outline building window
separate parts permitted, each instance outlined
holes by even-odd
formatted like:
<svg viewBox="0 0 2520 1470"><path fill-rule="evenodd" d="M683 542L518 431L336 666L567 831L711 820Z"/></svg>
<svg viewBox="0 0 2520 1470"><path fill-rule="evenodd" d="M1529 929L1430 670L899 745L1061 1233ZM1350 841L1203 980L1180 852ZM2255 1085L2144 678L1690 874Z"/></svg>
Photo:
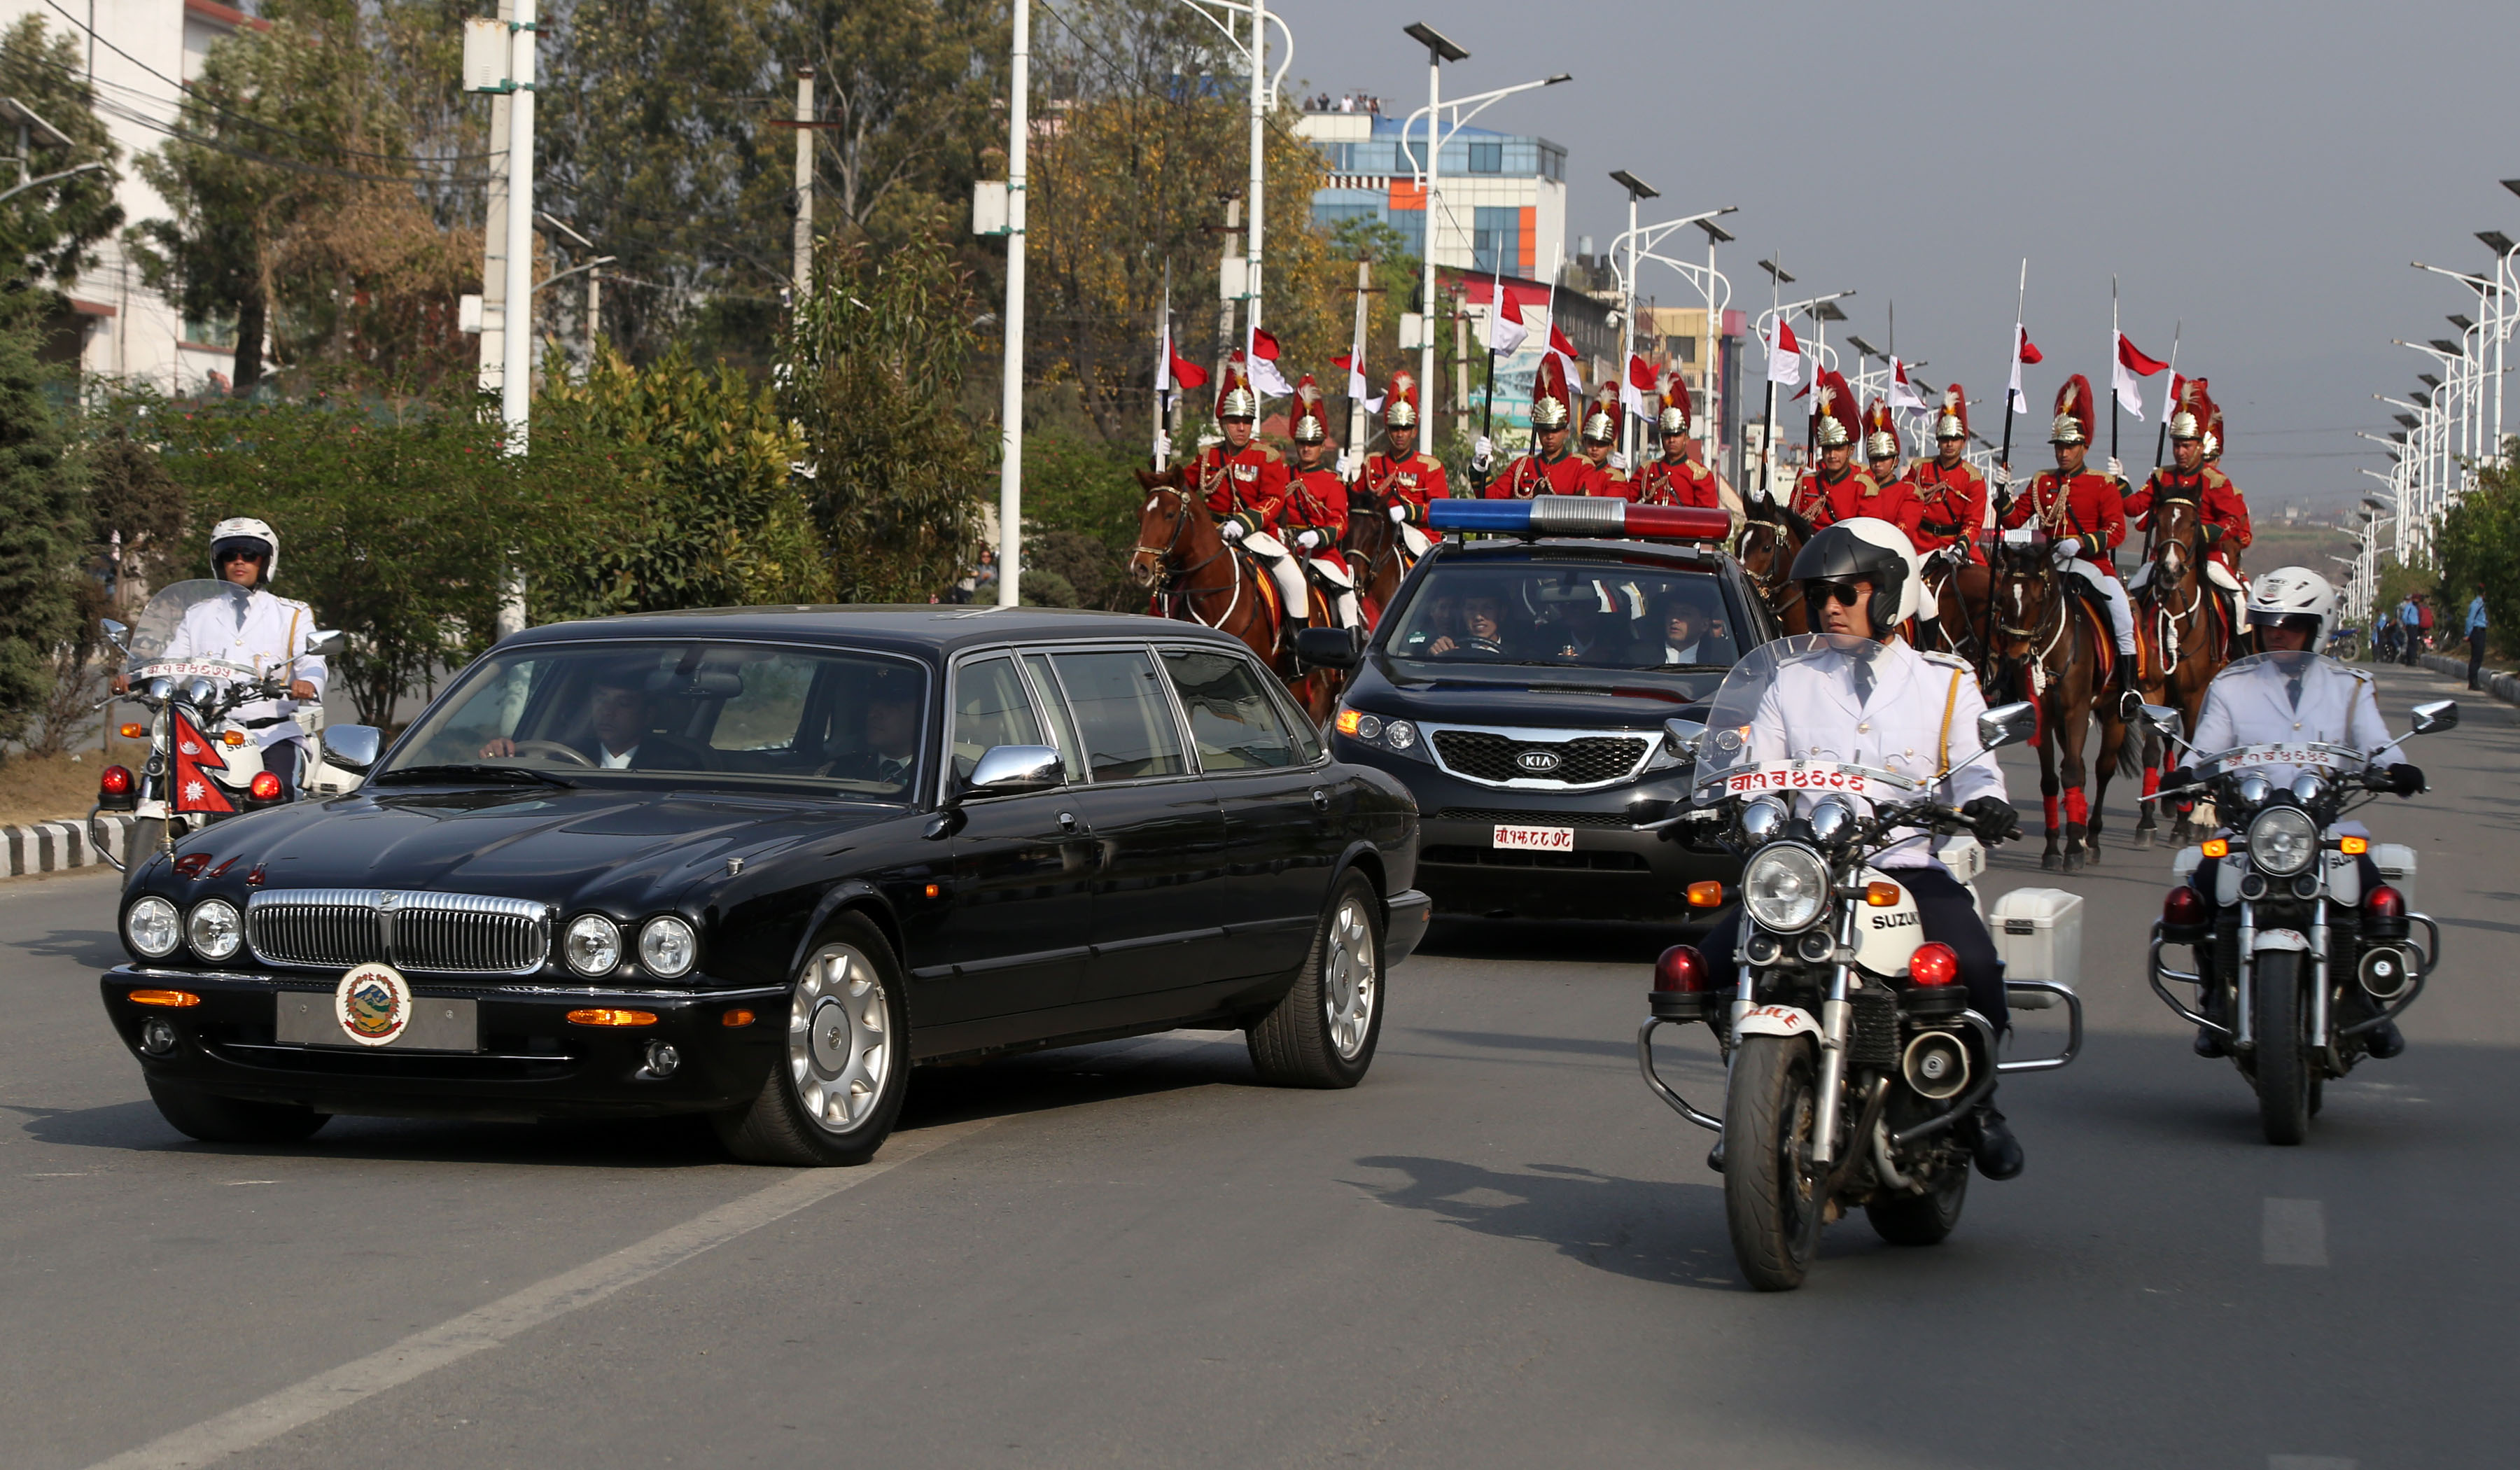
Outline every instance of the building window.
<svg viewBox="0 0 2520 1470"><path fill-rule="evenodd" d="M1547 179L1562 181L1564 175L1565 153L1559 149L1544 147L1540 151L1541 172Z"/></svg>
<svg viewBox="0 0 2520 1470"><path fill-rule="evenodd" d="M1678 335L1666 337L1666 355L1673 361L1693 365L1697 360L1697 338L1692 335Z"/></svg>
<svg viewBox="0 0 2520 1470"><path fill-rule="evenodd" d="M207 321L186 318L183 324L183 339L187 342L203 346L223 349L234 348L237 340L237 325L233 316Z"/></svg>
<svg viewBox="0 0 2520 1470"><path fill-rule="evenodd" d="M1472 142L1467 147L1467 172L1474 174L1497 174L1503 171L1504 146L1501 142L1486 143Z"/></svg>
<svg viewBox="0 0 2520 1470"><path fill-rule="evenodd" d="M1496 207L1480 206L1473 210L1473 269L1484 272L1500 272L1515 275L1523 274L1524 263L1521 259L1520 209L1512 206Z"/></svg>

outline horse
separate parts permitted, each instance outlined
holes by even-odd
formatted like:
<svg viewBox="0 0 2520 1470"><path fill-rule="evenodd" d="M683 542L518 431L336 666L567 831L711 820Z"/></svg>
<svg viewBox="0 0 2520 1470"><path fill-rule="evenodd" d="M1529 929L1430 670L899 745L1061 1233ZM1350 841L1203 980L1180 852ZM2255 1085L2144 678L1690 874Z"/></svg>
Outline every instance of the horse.
<svg viewBox="0 0 2520 1470"><path fill-rule="evenodd" d="M1977 668L1985 668L1983 632L1993 577L1988 567L1973 560L1953 561L1952 557L1962 554L1956 548L1926 557L1922 573L1922 601L1936 609L1937 616L1931 627L1930 649L1959 656Z"/></svg>
<svg viewBox="0 0 2520 1470"><path fill-rule="evenodd" d="M1354 573L1360 608L1369 628L1378 621L1380 611L1388 605L1416 559L1407 545L1401 526L1390 518L1389 509L1407 502L1386 484L1376 487L1354 486L1350 492L1350 513L1342 546Z"/></svg>
<svg viewBox="0 0 2520 1470"><path fill-rule="evenodd" d="M2071 871L2099 859L2102 816L2108 782L2121 766L2131 775L2133 753L2124 713L2103 697L2102 662L2108 646L2105 621L2069 585L2068 576L2053 565L2044 537L2026 545L2000 544L1994 584L1997 623L1994 654L2002 676L2038 708L2042 726L2033 740L2040 753L2047 840L2042 868ZM2084 749L2096 705L2103 733L2092 790L2087 801Z"/></svg>
<svg viewBox="0 0 2520 1470"><path fill-rule="evenodd" d="M2138 635L2148 654L2138 682L2146 702L2171 705L2182 711L2187 732L2193 732L2201 715L2207 688L2228 662L2229 639L2221 598L2206 572L2204 528L2198 506L2182 498L2156 503L2149 539L2151 575L2138 600ZM2137 847L2151 847L2157 838L2156 804L2150 799L2159 788L2165 757L2160 736L2146 732L2142 757L2143 801L2136 833ZM2179 817L2172 840L2184 845L2197 831L2190 814Z"/></svg>
<svg viewBox="0 0 2520 1470"><path fill-rule="evenodd" d="M1783 505L1760 496L1751 496L1745 503L1743 519L1732 540L1732 556L1774 611L1787 636L1811 633L1812 621L1801 586L1790 579L1791 563L1816 531L1809 521Z"/></svg>
<svg viewBox="0 0 2520 1470"><path fill-rule="evenodd" d="M1190 485L1181 467L1161 472L1133 471L1148 497L1142 509L1139 538L1128 562L1131 577L1149 592L1151 613L1225 631L1237 638L1280 677L1317 726L1330 719L1345 679L1336 670L1305 667L1296 657L1276 603L1278 593L1270 577L1249 553L1225 543L1201 489ZM1308 588L1313 625L1330 626L1331 610L1319 590Z"/></svg>

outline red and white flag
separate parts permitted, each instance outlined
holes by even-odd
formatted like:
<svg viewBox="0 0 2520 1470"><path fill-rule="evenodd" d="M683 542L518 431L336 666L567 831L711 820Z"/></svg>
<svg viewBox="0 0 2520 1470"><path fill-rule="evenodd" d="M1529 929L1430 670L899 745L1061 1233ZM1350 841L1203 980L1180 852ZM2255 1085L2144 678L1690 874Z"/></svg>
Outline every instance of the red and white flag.
<svg viewBox="0 0 2520 1470"><path fill-rule="evenodd" d="M1362 401L1368 414L1372 416L1381 412L1383 398L1379 396L1369 396L1369 385L1362 370L1363 348L1361 343L1345 354L1333 359L1333 366L1345 371L1347 375L1347 393L1349 397Z"/></svg>
<svg viewBox="0 0 2520 1470"><path fill-rule="evenodd" d="M2027 414L2030 408L2022 387L2021 369L2026 364L2038 364L2044 360L2044 356L2027 335L2026 327L2017 323L2008 381L2008 404L2012 412Z"/></svg>
<svg viewBox="0 0 2520 1470"><path fill-rule="evenodd" d="M1526 302L1506 284L1501 272L1492 279L1492 291L1487 323L1487 350L1498 355L1511 355L1528 335L1523 314Z"/></svg>
<svg viewBox="0 0 2520 1470"><path fill-rule="evenodd" d="M1892 409L1921 410L1926 406L1910 381L1903 362L1893 356L1891 360L1891 375L1886 401Z"/></svg>
<svg viewBox="0 0 2520 1470"><path fill-rule="evenodd" d="M2112 375L2113 391L2119 404L2140 422L2143 418L2139 389L2139 379L2163 372L2169 364L2147 357L2121 332L2117 334Z"/></svg>
<svg viewBox="0 0 2520 1470"><path fill-rule="evenodd" d="M1294 391L1277 365L1281 345L1271 333L1254 327L1250 329L1248 366L1255 390L1268 396L1288 396Z"/></svg>
<svg viewBox="0 0 2520 1470"><path fill-rule="evenodd" d="M1549 329L1548 351L1562 360L1571 391L1580 397L1585 390L1576 350L1571 340L1552 319Z"/></svg>
<svg viewBox="0 0 2520 1470"><path fill-rule="evenodd" d="M1644 414L1644 395L1654 391L1656 386L1656 376L1652 367L1642 356L1631 354L1626 377L1621 389L1622 406L1631 414L1641 417Z"/></svg>
<svg viewBox="0 0 2520 1470"><path fill-rule="evenodd" d="M1787 322L1780 316L1774 325L1772 333L1764 344L1767 352L1767 381L1791 387L1802 382L1802 357L1798 342Z"/></svg>
<svg viewBox="0 0 2520 1470"><path fill-rule="evenodd" d="M1192 389L1203 386L1209 380L1206 370L1178 356L1174 348L1167 322L1160 336L1155 375L1155 387L1158 392Z"/></svg>
<svg viewBox="0 0 2520 1470"><path fill-rule="evenodd" d="M2166 423L2183 394L2186 379L2174 371L2170 374L2162 410L2163 419ZM2176 341L2174 347L2174 357L2176 352Z"/></svg>

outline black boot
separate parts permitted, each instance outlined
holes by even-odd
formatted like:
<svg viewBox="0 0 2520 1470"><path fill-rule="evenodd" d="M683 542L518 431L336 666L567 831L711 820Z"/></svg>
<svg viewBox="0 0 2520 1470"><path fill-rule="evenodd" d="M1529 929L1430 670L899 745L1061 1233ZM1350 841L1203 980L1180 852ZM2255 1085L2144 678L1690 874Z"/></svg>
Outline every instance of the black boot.
<svg viewBox="0 0 2520 1470"><path fill-rule="evenodd" d="M1993 1180L2007 1180L2021 1174L2025 1161L2023 1150L2006 1124L2002 1114L1994 1107L1991 1099L1981 1104L1970 1121L1974 1126L1973 1160L1980 1174Z"/></svg>
<svg viewBox="0 0 2520 1470"><path fill-rule="evenodd" d="M2395 1021L2384 1021L2365 1036L2364 1046L2367 1053L2376 1059L2392 1059L2404 1052L2407 1043Z"/></svg>
<svg viewBox="0 0 2520 1470"><path fill-rule="evenodd" d="M2227 1056L2228 1052L2224 1039L2220 1032L2206 1027L2199 1027L2193 1045L2193 1049L2198 1056L2205 1058L2219 1058Z"/></svg>
<svg viewBox="0 0 2520 1470"><path fill-rule="evenodd" d="M2193 1047L2199 1057L2220 1058L2230 1054L2224 1032L2213 1027L2199 1026ZM2201 1013L2217 1026L2228 1024L2221 986L2209 982L2200 998Z"/></svg>
<svg viewBox="0 0 2520 1470"><path fill-rule="evenodd" d="M1714 1173L1723 1174L1726 1166L1725 1139L1720 1134L1718 1139L1711 1149L1707 1157L1707 1165Z"/></svg>
<svg viewBox="0 0 2520 1470"><path fill-rule="evenodd" d="M2119 653L2112 683L2112 693L2122 719L2133 719L2139 709L2141 701L2137 686L2137 677L2139 655L2135 653Z"/></svg>

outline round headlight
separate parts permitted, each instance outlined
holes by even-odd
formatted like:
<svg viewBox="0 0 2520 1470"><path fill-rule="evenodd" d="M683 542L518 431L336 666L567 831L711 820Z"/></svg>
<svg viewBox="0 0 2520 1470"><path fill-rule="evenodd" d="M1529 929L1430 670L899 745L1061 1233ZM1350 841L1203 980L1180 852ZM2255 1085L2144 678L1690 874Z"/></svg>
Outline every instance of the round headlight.
<svg viewBox="0 0 2520 1470"><path fill-rule="evenodd" d="M1744 836L1755 842L1765 842L1785 819L1786 813L1782 804L1773 799L1764 797L1746 804L1739 818L1739 825Z"/></svg>
<svg viewBox="0 0 2520 1470"><path fill-rule="evenodd" d="M1792 933L1814 924L1825 911L1828 882L1826 867L1816 853L1799 845L1778 844L1762 849L1746 866L1742 885L1743 903L1750 917L1763 928L1778 933Z"/></svg>
<svg viewBox="0 0 2520 1470"><path fill-rule="evenodd" d="M149 958L161 958L173 953L181 941L181 926L176 906L163 898L152 895L139 899L126 910L123 924L125 938L134 951Z"/></svg>
<svg viewBox="0 0 2520 1470"><path fill-rule="evenodd" d="M2262 776L2250 775L2241 778L2235 784L2234 792L2240 804L2245 808L2253 809L2265 803L2272 793L2271 783Z"/></svg>
<svg viewBox="0 0 2520 1470"><path fill-rule="evenodd" d="M1394 750L1408 750L1416 744L1417 735L1413 725L1409 721L1396 719L1386 722L1383 731L1384 741Z"/></svg>
<svg viewBox="0 0 2520 1470"><path fill-rule="evenodd" d="M1369 714L1360 714L1355 731L1358 739L1369 742L1374 741L1382 732L1383 722L1380 717Z"/></svg>
<svg viewBox="0 0 2520 1470"><path fill-rule="evenodd" d="M1815 804L1809 819L1815 836L1824 842L1835 842L1856 820L1853 807L1842 798L1833 795L1823 798Z"/></svg>
<svg viewBox="0 0 2520 1470"><path fill-rule="evenodd" d="M601 913L580 914L568 924L563 937L563 953L570 967L580 973L593 976L608 973L619 963L622 952L620 930L613 920Z"/></svg>
<svg viewBox="0 0 2520 1470"><path fill-rule="evenodd" d="M2319 800L2325 793L2325 783L2316 773L2306 771L2297 775L2289 786L2292 795L2306 805Z"/></svg>
<svg viewBox="0 0 2520 1470"><path fill-rule="evenodd" d="M2261 813L2248 827L2247 842L2253 864L2264 872L2276 877L2288 876L2307 869L2318 851L2318 832L2307 814L2293 807L2272 807Z"/></svg>
<svg viewBox="0 0 2520 1470"><path fill-rule="evenodd" d="M688 922L676 915L661 915L650 920L641 931L639 945L641 963L652 975L666 979L677 978L691 971L697 957L696 935Z"/></svg>
<svg viewBox="0 0 2520 1470"><path fill-rule="evenodd" d="M200 903L192 910L187 926L187 936L192 949L204 959L222 960L235 954L242 944L242 922L236 908L227 901L213 898Z"/></svg>

